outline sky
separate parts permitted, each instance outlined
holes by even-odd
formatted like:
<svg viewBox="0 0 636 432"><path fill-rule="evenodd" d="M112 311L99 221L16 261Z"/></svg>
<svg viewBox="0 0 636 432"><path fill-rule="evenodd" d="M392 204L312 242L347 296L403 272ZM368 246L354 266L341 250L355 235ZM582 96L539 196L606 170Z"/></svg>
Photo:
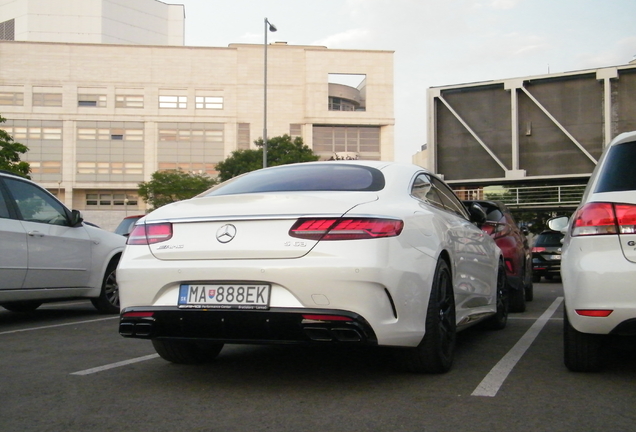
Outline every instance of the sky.
<svg viewBox="0 0 636 432"><path fill-rule="evenodd" d="M165 3L185 5L185 44L189 46L208 46L225 47L232 43L263 43L263 25L265 17L279 29L268 35L268 42L283 41L291 45L318 45L333 49L362 49L394 51L395 133L395 160L408 163L427 141L427 89L433 87L574 71L627 64L636 57L636 0L260 0L164 0Z"/></svg>

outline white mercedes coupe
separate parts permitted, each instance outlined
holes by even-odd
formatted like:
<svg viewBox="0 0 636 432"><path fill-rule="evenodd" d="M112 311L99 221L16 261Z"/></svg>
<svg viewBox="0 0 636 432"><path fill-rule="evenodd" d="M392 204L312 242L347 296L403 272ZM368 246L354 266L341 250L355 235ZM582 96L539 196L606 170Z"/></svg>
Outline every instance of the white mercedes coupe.
<svg viewBox="0 0 636 432"><path fill-rule="evenodd" d="M503 329L507 323L508 307L503 256L493 240L478 227L486 218L478 204L467 209L442 179L415 165L375 161L327 161L285 165L262 169L233 178L194 198L160 207L139 221L130 235L117 271L121 305L119 332L124 337L150 339L161 358L176 363L202 363L215 359L225 344L358 344L393 348L397 365L410 372L444 373L452 366L456 332L482 321L490 328Z"/></svg>

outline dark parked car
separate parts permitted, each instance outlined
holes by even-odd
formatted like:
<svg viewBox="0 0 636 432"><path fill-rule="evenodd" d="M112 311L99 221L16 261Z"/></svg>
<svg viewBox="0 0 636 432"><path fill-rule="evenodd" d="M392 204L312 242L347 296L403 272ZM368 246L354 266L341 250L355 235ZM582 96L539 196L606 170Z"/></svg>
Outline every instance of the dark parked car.
<svg viewBox="0 0 636 432"><path fill-rule="evenodd" d="M560 278L562 241L564 234L560 232L551 230L540 233L537 237L532 252L533 282L540 282L542 277L548 280L552 280L555 276Z"/></svg>
<svg viewBox="0 0 636 432"><path fill-rule="evenodd" d="M491 236L502 251L505 261L509 296L510 300L509 305L511 312L523 312L526 308L526 301L533 300L533 283L531 257L531 251L524 230L519 228L509 209L502 202L478 200L480 201L464 201L468 207L473 203L479 204L484 210L486 214L486 221L481 228Z"/></svg>
<svg viewBox="0 0 636 432"><path fill-rule="evenodd" d="M123 219L118 226L115 231L115 233L124 236L128 236L133 229L136 222L141 218L146 215L134 215L132 216L128 216Z"/></svg>

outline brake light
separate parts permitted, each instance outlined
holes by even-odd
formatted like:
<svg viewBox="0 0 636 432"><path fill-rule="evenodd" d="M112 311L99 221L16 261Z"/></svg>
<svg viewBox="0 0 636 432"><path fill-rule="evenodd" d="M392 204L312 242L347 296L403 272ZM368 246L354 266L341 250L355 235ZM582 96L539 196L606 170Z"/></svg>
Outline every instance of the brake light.
<svg viewBox="0 0 636 432"><path fill-rule="evenodd" d="M600 235L625 234L632 234L636 233L636 205L630 204L618 204L597 202L587 204L577 211L573 219L572 236Z"/></svg>
<svg viewBox="0 0 636 432"><path fill-rule="evenodd" d="M402 231L404 224L401 220L373 218L344 218L340 219L332 218L320 218L314 219L304 218L297 221L289 231L289 235L293 237L312 240L349 240L379 238L398 236Z"/></svg>
<svg viewBox="0 0 636 432"><path fill-rule="evenodd" d="M172 223L162 223L158 224L149 224L137 225L130 234L127 241L127 245L149 245L169 240L173 236Z"/></svg>
<svg viewBox="0 0 636 432"><path fill-rule="evenodd" d="M546 248L544 247L533 247L531 251L534 253L546 252Z"/></svg>

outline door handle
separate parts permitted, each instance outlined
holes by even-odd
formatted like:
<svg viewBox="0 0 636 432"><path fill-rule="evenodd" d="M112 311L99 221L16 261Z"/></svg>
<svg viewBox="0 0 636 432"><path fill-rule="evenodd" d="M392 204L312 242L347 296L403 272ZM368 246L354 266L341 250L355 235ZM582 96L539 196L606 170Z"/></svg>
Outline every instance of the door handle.
<svg viewBox="0 0 636 432"><path fill-rule="evenodd" d="M34 237L44 237L45 235L45 234L40 232L36 230L37 231L32 231L28 232L28 235Z"/></svg>

